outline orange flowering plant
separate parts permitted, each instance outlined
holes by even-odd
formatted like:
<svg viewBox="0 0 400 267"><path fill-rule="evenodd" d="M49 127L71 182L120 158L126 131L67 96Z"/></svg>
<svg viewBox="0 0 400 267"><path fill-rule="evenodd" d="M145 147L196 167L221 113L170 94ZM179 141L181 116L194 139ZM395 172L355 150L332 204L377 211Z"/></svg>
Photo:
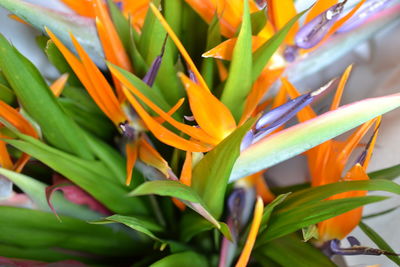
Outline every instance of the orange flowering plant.
<svg viewBox="0 0 400 267"><path fill-rule="evenodd" d="M60 0L70 11L59 11L20 0L0 0L0 5L12 13L10 17L42 32L36 42L60 74L56 79L44 75L4 37L0 35L0 212L0 263L9 266L51 266L52 261L62 266L104 265L109 266L335 266L332 255L385 255L399 265L397 254L370 228L361 221L363 206L387 199L382 196L369 196L367 191L385 191L400 195L400 186L391 180L400 173L398 165L372 174L366 171L377 139L382 115L400 106L400 93L373 98L341 106L341 98L352 69L348 66L341 77L301 94L290 81L301 78L292 72L310 62L319 62L318 51L342 36L361 39L398 20L399 6L394 0L360 0L353 6L346 1L318 0L305 10L298 10L293 0L147 0L139 1L117 0ZM288 187L268 187L267 168L301 154L308 158L309 179L307 183ZM365 247L349 234L360 224L377 245L373 248ZM329 112L315 112L319 99L328 99L334 90ZM330 54L352 48L339 43L329 49ZM341 247L340 240L348 237L351 247ZM350 130L347 140L333 139Z"/></svg>

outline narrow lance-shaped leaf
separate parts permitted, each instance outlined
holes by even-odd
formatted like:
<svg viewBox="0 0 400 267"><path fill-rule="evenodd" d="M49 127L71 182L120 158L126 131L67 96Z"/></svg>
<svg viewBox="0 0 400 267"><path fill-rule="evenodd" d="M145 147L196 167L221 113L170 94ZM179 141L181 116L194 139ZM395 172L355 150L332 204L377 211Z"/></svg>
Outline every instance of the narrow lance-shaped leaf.
<svg viewBox="0 0 400 267"><path fill-rule="evenodd" d="M220 100L229 108L237 121L239 120L242 113L244 100L248 94L252 87L252 82L251 78L252 70L252 33L249 8L249 4L248 1L244 1L243 17L241 29L233 52L233 57L229 71L229 75Z"/></svg>
<svg viewBox="0 0 400 267"><path fill-rule="evenodd" d="M243 151L235 164L230 180L233 181L245 176L252 174L281 162L297 155L311 148L337 136L371 119L394 109L400 106L400 94L386 96L368 99L344 106L334 111L328 112L316 118L294 126L272 135L264 138Z"/></svg>

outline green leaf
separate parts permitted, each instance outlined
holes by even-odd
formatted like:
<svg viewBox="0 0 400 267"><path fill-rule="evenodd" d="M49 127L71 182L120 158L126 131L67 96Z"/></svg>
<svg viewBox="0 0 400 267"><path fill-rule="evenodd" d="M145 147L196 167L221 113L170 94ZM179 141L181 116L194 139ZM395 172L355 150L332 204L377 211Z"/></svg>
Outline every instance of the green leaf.
<svg viewBox="0 0 400 267"><path fill-rule="evenodd" d="M37 159L61 174L79 186L90 194L111 210L121 214L140 214L144 215L148 212L142 201L137 198L126 198L127 188L122 185L118 180L102 162L98 161L80 159L71 155L46 145L31 137L23 135L17 135L24 141L7 139L6 142Z"/></svg>
<svg viewBox="0 0 400 267"><path fill-rule="evenodd" d="M69 36L70 31L76 37L78 41L85 49L96 64L104 67L104 56L93 20L91 19L80 16L75 16L70 14L57 12L57 11L29 3L25 1L17 0L1 0L0 5L11 12L29 23L39 30L43 32L46 25L55 35L59 37L62 42L67 45L69 49L75 51Z"/></svg>
<svg viewBox="0 0 400 267"><path fill-rule="evenodd" d="M274 240L263 246L258 248L254 251L255 257L258 258L257 255L261 254L271 259L283 267L290 267L294 266L299 267L318 267L322 266L326 267L330 267L337 266L319 250L308 243L303 242L298 238L294 235L289 235L284 237Z"/></svg>
<svg viewBox="0 0 400 267"><path fill-rule="evenodd" d="M261 232L268 227L269 220L274 209L284 201L291 193L286 193L288 194L283 194L276 197L272 202L265 206L264 211L262 218L262 219L259 232Z"/></svg>
<svg viewBox="0 0 400 267"><path fill-rule="evenodd" d="M200 219L198 215L192 212L186 212L183 216L182 220L181 220L179 229L181 229L180 234L180 239L181 241L186 243L190 241L194 236L202 232L207 231L213 229L214 226L212 224L205 220Z"/></svg>
<svg viewBox="0 0 400 267"><path fill-rule="evenodd" d="M251 79L252 71L252 37L249 5L248 1L244 1L243 17L241 27L238 38L233 51L232 59L229 71L229 75L222 93L221 100L231 111L237 122L240 118L244 107L244 99L246 98L252 87L252 77Z"/></svg>
<svg viewBox="0 0 400 267"><path fill-rule="evenodd" d="M384 191L394 193L400 195L400 185L388 180L365 180L363 181L346 181L328 184L322 186L314 187L296 192L287 197L286 201L279 206L279 210L286 210L290 208L298 207L306 203L309 203L319 201L340 193L352 191L368 190L369 191Z"/></svg>
<svg viewBox="0 0 400 267"><path fill-rule="evenodd" d="M398 209L400 206L395 206L397 207L392 208L379 212L366 215L361 218L364 220L380 216L390 213Z"/></svg>
<svg viewBox="0 0 400 267"><path fill-rule="evenodd" d="M253 35L257 35L264 27L267 21L266 11L263 9L264 10L260 10L251 14L251 21L252 33Z"/></svg>
<svg viewBox="0 0 400 267"><path fill-rule="evenodd" d="M383 169L369 173L368 172L368 176L372 179L382 179L393 180L400 176L400 164L387 168Z"/></svg>
<svg viewBox="0 0 400 267"><path fill-rule="evenodd" d="M135 230L144 234L157 241L164 242L154 235L152 231L154 231L158 232L163 231L163 228L154 222L148 219L142 217L138 218L139 217L126 216L118 215L114 215L104 219L104 220L92 222L90 222L94 224L121 223Z"/></svg>
<svg viewBox="0 0 400 267"><path fill-rule="evenodd" d="M219 145L205 155L203 159L197 164L193 171L192 184L193 189L198 192L198 193L210 209L212 214L217 218L221 216L223 209L226 190L233 165L240 154L240 147L242 139L254 123L254 119L247 122L222 141Z"/></svg>
<svg viewBox="0 0 400 267"><path fill-rule="evenodd" d="M143 244L139 240L135 240L124 232L101 225L93 225L89 224L84 221L69 217L61 216L62 222L61 224L52 213L20 208L1 206L0 211L2 215L0 218L1 231L0 232L0 243L28 248L52 248L56 246L63 249L75 250L103 256L116 256L131 255L139 252L140 248Z"/></svg>
<svg viewBox="0 0 400 267"><path fill-rule="evenodd" d="M243 151L236 162L230 178L231 182L243 177L247 176L282 162L341 134L375 117L390 111L400 106L400 94L396 94L387 96L368 99L344 106L334 111L331 111L305 122L294 126L264 138Z"/></svg>
<svg viewBox="0 0 400 267"><path fill-rule="evenodd" d="M305 10L294 17L281 29L272 37L264 44L256 50L253 56L254 60L252 66L252 82L254 82L260 75L262 71L272 56L276 51L282 43L286 37L292 27L296 22L307 10Z"/></svg>
<svg viewBox="0 0 400 267"><path fill-rule="evenodd" d="M209 266L207 261L205 257L204 256L194 252L190 251L185 251L187 252L183 252L174 254L167 256L160 260L150 265L150 267L172 267L181 266L202 267L207 267Z"/></svg>
<svg viewBox="0 0 400 267"><path fill-rule="evenodd" d="M359 226L364 233L381 249L392 253L396 253L384 239L370 227L364 223L360 222ZM387 257L395 263L400 266L400 257L398 256L390 255L386 255Z"/></svg>
<svg viewBox="0 0 400 267"><path fill-rule="evenodd" d="M314 224L302 229L303 241L306 242L313 238L317 239L319 238L319 234L317 226Z"/></svg>
<svg viewBox="0 0 400 267"><path fill-rule="evenodd" d="M45 189L48 185L45 184L28 176L21 174L2 168L0 168L0 174L4 176L15 184L20 189L26 194L27 194L37 207L39 209L43 211L51 212L46 199L45 193ZM91 220L98 219L100 215L84 206L77 205L67 200L63 197L61 192L54 192L52 196L52 202L54 206L58 213L62 215L66 215L78 218L84 220Z"/></svg>
<svg viewBox="0 0 400 267"><path fill-rule="evenodd" d="M203 201L196 192L192 188L181 183L176 181L168 180L159 180L153 181L146 182L142 184L129 194L129 196L140 196L154 194L162 196L176 197L177 198L191 202L197 203L201 203Z"/></svg>
<svg viewBox="0 0 400 267"><path fill-rule="evenodd" d="M14 103L16 99L15 95L11 89L4 85L0 83L0 100L5 102L6 103L10 105L14 104Z"/></svg>
<svg viewBox="0 0 400 267"><path fill-rule="evenodd" d="M373 196L367 196L363 197L357 197L333 200L329 200L307 203L290 209L285 211L274 213L271 217L269 225L259 236L257 239L256 247L262 245L272 240L286 235L308 226L328 219L362 206L387 199L387 197Z"/></svg>
<svg viewBox="0 0 400 267"><path fill-rule="evenodd" d="M1 34L0 36L0 68L11 85L19 101L24 109L40 126L46 140L55 147L74 154L86 159L91 159L93 156L83 136L83 132L75 123L72 119L68 117L49 88L42 76L32 63L30 62L13 47L8 42Z"/></svg>
<svg viewBox="0 0 400 267"><path fill-rule="evenodd" d="M130 26L131 27L129 22L122 13L121 11L113 1L109 0L107 2L109 9L110 14L119 37L126 51L129 47L130 30Z"/></svg>

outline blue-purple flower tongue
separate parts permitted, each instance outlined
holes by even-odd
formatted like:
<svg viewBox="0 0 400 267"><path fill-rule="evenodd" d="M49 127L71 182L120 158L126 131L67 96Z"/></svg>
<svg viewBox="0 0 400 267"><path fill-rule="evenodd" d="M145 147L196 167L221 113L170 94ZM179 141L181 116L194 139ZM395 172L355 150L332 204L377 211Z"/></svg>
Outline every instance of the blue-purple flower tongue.
<svg viewBox="0 0 400 267"><path fill-rule="evenodd" d="M370 0L363 4L360 8L349 20L345 22L343 26L339 28L337 32L347 32L354 29L358 27L362 24L373 15L381 11L390 4L394 0Z"/></svg>
<svg viewBox="0 0 400 267"><path fill-rule="evenodd" d="M320 14L316 17L300 28L295 37L295 42L296 46L304 49L308 49L313 47L319 43L325 36L338 18L343 9L344 4L348 1L344 1L334 5L325 11Z"/></svg>
<svg viewBox="0 0 400 267"><path fill-rule="evenodd" d="M356 160L354 165L358 164L363 165L365 162L367 155L369 149L371 145L371 143L374 137L377 133L378 129L379 131L380 124L379 124L374 131L367 144L365 148L358 158Z"/></svg>
<svg viewBox="0 0 400 267"><path fill-rule="evenodd" d="M400 255L395 253L379 249L362 246L361 246L359 241L354 237L350 236L347 238L350 244L350 248L342 248L340 245L340 240L336 239L332 240L327 243L328 247L325 247L324 253L328 255L328 256L339 255L370 255L374 256L385 255Z"/></svg>
<svg viewBox="0 0 400 267"><path fill-rule="evenodd" d="M161 51L160 55L155 58L150 68L142 80L150 87L153 85L157 75L162 62L162 58L164 54L165 50L166 43L168 38L168 35L167 35L164 40Z"/></svg>

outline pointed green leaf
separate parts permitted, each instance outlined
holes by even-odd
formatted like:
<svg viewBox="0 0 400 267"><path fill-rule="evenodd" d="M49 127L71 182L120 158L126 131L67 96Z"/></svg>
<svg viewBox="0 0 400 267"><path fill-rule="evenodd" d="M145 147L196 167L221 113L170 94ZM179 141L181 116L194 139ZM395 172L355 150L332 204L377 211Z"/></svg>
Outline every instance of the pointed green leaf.
<svg viewBox="0 0 400 267"><path fill-rule="evenodd" d="M334 111L330 111L311 120L299 124L264 138L243 151L235 164L229 181L234 181L238 179L252 174L272 166L297 155L311 148L337 136L375 117L390 111L400 106L400 93L387 96L368 99L344 106Z"/></svg>
<svg viewBox="0 0 400 267"><path fill-rule="evenodd" d="M274 209L284 201L290 194L291 193L286 193L288 194L283 194L276 197L272 202L265 206L264 211L262 218L262 219L259 232L261 232L268 227L269 220Z"/></svg>
<svg viewBox="0 0 400 267"><path fill-rule="evenodd" d="M256 50L253 56L254 60L252 66L252 82L254 82L260 75L262 71L272 56L283 42L290 30L295 23L307 10L305 10L294 17L281 29L272 37L264 44Z"/></svg>
<svg viewBox="0 0 400 267"><path fill-rule="evenodd" d="M207 35L207 42L206 49L207 51L211 49L221 43L221 37L219 20L217 14L215 14L208 28ZM201 73L208 86L211 90L213 90L214 84L214 77L216 74L216 69L215 60L211 58L204 58L202 64Z"/></svg>
<svg viewBox="0 0 400 267"><path fill-rule="evenodd" d="M159 239L159 238L154 235L152 231L158 232L163 231L163 228L154 222L148 219L141 217L124 216L120 215L115 215L108 217L101 221L90 222L96 224L120 223L121 223L135 230L144 234L157 241L163 242Z"/></svg>
<svg viewBox="0 0 400 267"><path fill-rule="evenodd" d="M55 35L59 37L62 42L67 45L69 49L75 51L69 36L70 32L74 34L78 41L88 53L94 62L99 66L104 67L104 57L101 45L97 35L94 20L84 17L76 15L63 13L36 5L20 0L0 0L0 6L1 6L29 23L38 29L38 30L43 32L46 25Z"/></svg>
<svg viewBox="0 0 400 267"><path fill-rule="evenodd" d="M70 117L67 116L41 75L34 65L18 52L15 48L10 45L6 38L0 35L0 67L15 93L24 110L39 124L46 140L52 145L62 150L79 156L83 158L89 159L93 157L83 136L83 132Z"/></svg>
<svg viewBox="0 0 400 267"><path fill-rule="evenodd" d="M210 209L212 214L217 218L221 216L224 204L224 199L229 177L231 174L232 168L240 153L240 145L245 134L249 131L255 120L253 118L236 130L211 151L207 153L204 157L196 166L193 171L192 184L193 189L198 192L198 193Z"/></svg>
<svg viewBox="0 0 400 267"><path fill-rule="evenodd" d="M252 87L252 37L249 5L248 1L244 1L243 17L241 27L238 38L233 51L232 59L229 71L229 75L222 93L221 100L231 111L237 122L241 117L244 106L244 99L246 98Z"/></svg>
<svg viewBox="0 0 400 267"><path fill-rule="evenodd" d="M383 169L368 173L368 176L372 179L382 179L393 180L400 176L400 164L387 168Z"/></svg>
<svg viewBox="0 0 400 267"><path fill-rule="evenodd" d="M208 262L204 256L194 252L190 251L185 251L187 252L183 252L174 254L167 256L160 260L150 265L150 267L171 267L182 266L201 267L205 267L209 266Z"/></svg>
<svg viewBox="0 0 400 267"><path fill-rule="evenodd" d="M81 159L46 145L31 137L23 135L18 136L25 141L7 139L6 141L13 146L39 160L64 176L79 186L90 194L111 210L121 214L147 214L147 211L142 200L135 198L126 198L127 188L122 185L103 164L99 161Z"/></svg>
<svg viewBox="0 0 400 267"><path fill-rule="evenodd" d="M294 235L290 235L274 240L263 246L258 248L254 252L256 255L261 254L269 258L278 263L283 267L290 267L294 266L299 267L318 267L322 266L327 267L332 267L336 266L333 262L318 249L306 242L302 242L299 238Z"/></svg>
<svg viewBox="0 0 400 267"><path fill-rule="evenodd" d="M114 1L108 0L107 1L107 2L109 9L110 14L119 37L124 46L125 50L128 50L129 45L130 31L130 26L129 22L122 13L120 9L119 9Z"/></svg>
<svg viewBox="0 0 400 267"><path fill-rule="evenodd" d="M49 212L51 211L47 202L45 194L45 190L48 185L45 184L28 176L21 174L2 168L0 168L0 174L4 176L15 184L20 189L26 194L30 197L37 207L41 210ZM91 220L98 219L100 215L84 206L80 206L73 203L67 200L62 196L61 192L54 192L52 196L52 202L58 213L62 215L66 215L78 218L84 220Z"/></svg>
<svg viewBox="0 0 400 267"><path fill-rule="evenodd" d="M15 95L11 89L6 86L2 84L0 84L0 100L5 102L6 103L10 105L14 104L14 103L16 99Z"/></svg>
<svg viewBox="0 0 400 267"><path fill-rule="evenodd" d="M381 249L392 253L396 253L384 239L370 227L366 224L362 222L360 222L359 226L364 233ZM400 256L388 255L386 256L395 263L400 266Z"/></svg>
<svg viewBox="0 0 400 267"><path fill-rule="evenodd" d="M267 17L266 12L263 8L263 10L260 10L251 14L251 21L252 33L253 35L257 35L264 27L267 21Z"/></svg>
<svg viewBox="0 0 400 267"><path fill-rule="evenodd" d="M294 232L308 226L328 219L362 206L372 203L378 202L387 199L387 197L373 196L367 196L363 197L357 197L333 200L328 200L309 203L292 208L286 211L275 213L271 217L269 225L264 231L258 235L256 246L259 246L266 243L271 240L281 237Z"/></svg>

